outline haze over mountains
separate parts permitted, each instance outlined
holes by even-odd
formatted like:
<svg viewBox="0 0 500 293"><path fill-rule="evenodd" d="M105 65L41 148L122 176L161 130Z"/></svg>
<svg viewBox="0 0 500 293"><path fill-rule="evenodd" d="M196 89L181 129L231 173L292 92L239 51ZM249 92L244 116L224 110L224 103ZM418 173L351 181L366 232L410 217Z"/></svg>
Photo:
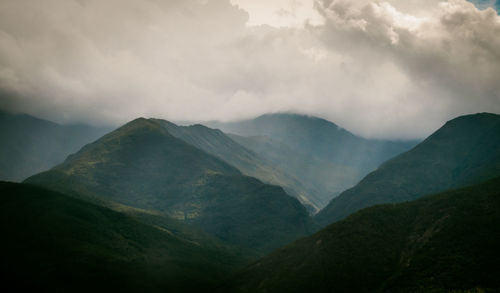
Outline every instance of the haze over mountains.
<svg viewBox="0 0 500 293"><path fill-rule="evenodd" d="M467 115L451 120L421 143L411 150L392 159L385 163L378 169L367 176L358 184L331 201L315 218L320 224L325 225L343 218L359 209L377 204L409 201L424 195L462 186L479 183L500 175L500 115L482 113L473 115Z"/></svg>
<svg viewBox="0 0 500 293"><path fill-rule="evenodd" d="M372 292L416 292L460 290L498 289L500 272L495 264L499 261L498 244L500 153L500 115L482 113L458 117L450 121L421 143L373 140L358 137L323 119L292 114L272 114L237 123L212 125L239 134L229 134L202 125L180 126L165 120L138 118L86 145L49 170L33 175L20 184L2 183L1 211L8 241L2 243L3 251L11 251L2 269L9 283L28 278L25 287L43 290L68 290L79 275L86 283L82 291L104 288L152 292L175 288L180 292L202 291L239 292L301 292L305 291ZM43 120L35 124L24 124L26 134ZM334 199L340 184L346 190ZM330 199L330 203L313 217L313 214ZM357 185L354 180L371 170ZM49 267L55 268L43 274L36 273ZM459 190L451 189L472 185ZM391 204L371 207L383 203Z"/></svg>
<svg viewBox="0 0 500 293"><path fill-rule="evenodd" d="M96 139L110 130L106 128L97 128L86 125L62 125L28 115L8 113L0 110L0 159L0 180L20 181L34 174L48 169L61 162L69 155L75 152L84 145Z"/></svg>
<svg viewBox="0 0 500 293"><path fill-rule="evenodd" d="M239 292L432 293L500 293L500 0L271 0L263 1L241 0L61 0L39 1L0 0L0 293L37 292L112 292L235 293Z"/></svg>
<svg viewBox="0 0 500 293"><path fill-rule="evenodd" d="M296 178L318 198L319 207L323 208L330 200L344 190L354 185L369 172L375 169L384 161L413 147L418 142L414 141L394 141L365 139L355 135L329 121L315 117L292 114L268 114L249 120L230 123L208 122L207 124L232 134L231 138L262 156Z"/></svg>

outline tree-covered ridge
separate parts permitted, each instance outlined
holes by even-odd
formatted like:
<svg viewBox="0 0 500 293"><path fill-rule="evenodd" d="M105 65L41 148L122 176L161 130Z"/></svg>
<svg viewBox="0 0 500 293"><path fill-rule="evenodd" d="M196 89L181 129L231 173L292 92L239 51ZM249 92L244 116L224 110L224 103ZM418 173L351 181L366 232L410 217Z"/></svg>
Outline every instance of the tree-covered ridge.
<svg viewBox="0 0 500 293"><path fill-rule="evenodd" d="M484 181L500 175L500 115L482 113L473 115L462 116L448 122L424 141L411 150L396 157L385 163L379 168L365 177L361 182L332 200L315 218L322 226L341 219L362 208L382 203L401 202L412 200L424 195Z"/></svg>
<svg viewBox="0 0 500 293"><path fill-rule="evenodd" d="M429 196L408 203L380 205L365 209L325 228L312 236L301 239L272 253L239 273L221 291L236 292L474 292L478 289L486 289L477 292L495 292L500 289L500 254L498 250L500 241L500 177L482 184Z"/></svg>
<svg viewBox="0 0 500 293"><path fill-rule="evenodd" d="M188 126L179 126L168 121L157 119L153 120L163 126L170 134L200 149L221 159L240 170L245 175L257 178L263 182L283 187L289 195L294 196L313 212L317 212L325 204L314 189L305 186L295 177L283 171L273 162L265 159L257 153L248 149L244 144L240 144L218 129L212 129L199 124Z"/></svg>
<svg viewBox="0 0 500 293"><path fill-rule="evenodd" d="M28 178L26 182L40 184L53 189L116 202L136 208L159 211L179 220L195 225L229 243L249 247L261 252L270 250L312 232L315 226L304 207L295 199L286 194L282 188L265 184L256 179L242 175L240 171L221 160L173 136L156 121L139 118L108 134L95 142L84 147L77 153L68 157L66 161L49 171Z"/></svg>
<svg viewBox="0 0 500 293"><path fill-rule="evenodd" d="M0 268L2 287L9 292L70 292L90 292L118 291L127 292L158 292L172 290L179 292L195 292L213 287L235 269L245 264L247 258L238 250L221 244L171 219L140 218L140 215L132 216L127 213L119 212L59 193L31 185L0 182L0 220L3 236L0 245L2 251Z"/></svg>

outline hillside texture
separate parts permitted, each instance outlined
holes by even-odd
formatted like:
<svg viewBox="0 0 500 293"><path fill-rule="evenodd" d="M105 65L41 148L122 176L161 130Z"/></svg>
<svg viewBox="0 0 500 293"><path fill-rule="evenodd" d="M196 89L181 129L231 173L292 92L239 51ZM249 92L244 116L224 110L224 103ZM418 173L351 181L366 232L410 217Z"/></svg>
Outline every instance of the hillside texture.
<svg viewBox="0 0 500 293"><path fill-rule="evenodd" d="M500 175L500 115L483 113L459 117L448 122L424 141L411 150L385 163L379 168L365 177L361 182L332 200L315 218L322 226L341 219L360 209L377 204L409 201L424 195L480 182Z"/></svg>
<svg viewBox="0 0 500 293"><path fill-rule="evenodd" d="M5 292L113 292L117 291L126 292L197 292L213 287L235 269L242 266L246 261L237 250L218 244L204 236L178 232L184 228L172 220L150 225L133 217L65 195L30 185L0 182L0 223L3 235L0 245L1 251L0 279Z"/></svg>
<svg viewBox="0 0 500 293"><path fill-rule="evenodd" d="M500 254L498 250L500 239L500 177L486 183L425 197L409 203L381 205L365 209L325 228L312 236L304 238L276 251L243 270L220 291L231 292L497 292L500 288Z"/></svg>
<svg viewBox="0 0 500 293"><path fill-rule="evenodd" d="M315 227L305 208L295 199L285 193L281 187L265 184L254 178L242 175L240 171L221 160L173 136L163 127L155 121L141 118L133 121L101 138L70 157L62 164L49 171L28 178L25 182L38 184L67 193L76 193L92 198L100 198L136 208L159 211L184 222L196 226L229 243L242 246L250 247L259 251L268 251L313 231Z"/></svg>

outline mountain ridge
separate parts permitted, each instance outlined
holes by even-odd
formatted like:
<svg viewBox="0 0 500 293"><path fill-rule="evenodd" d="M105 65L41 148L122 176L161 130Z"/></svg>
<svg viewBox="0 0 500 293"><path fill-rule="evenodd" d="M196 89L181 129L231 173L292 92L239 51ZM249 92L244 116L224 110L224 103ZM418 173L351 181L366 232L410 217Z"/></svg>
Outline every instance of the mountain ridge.
<svg viewBox="0 0 500 293"><path fill-rule="evenodd" d="M500 257L497 249L500 244L500 236L498 228L500 224L500 176L483 183L427 196L405 203L376 205L359 211L338 222L332 224L312 235L298 240L274 252L242 270L221 288L219 292L440 292L494 292L500 288L498 261Z"/></svg>
<svg viewBox="0 0 500 293"><path fill-rule="evenodd" d="M132 121L92 143L85 146L77 153L68 157L66 161L50 170L28 178L25 182L36 184L67 193L76 193L91 198L99 198L146 210L157 210L169 216L195 226L233 245L239 245L257 250L261 252L268 251L296 238L311 233L315 227L305 208L295 199L285 193L281 187L265 184L254 178L242 175L239 170L223 161L171 135L164 127L152 120L141 118Z"/></svg>
<svg viewBox="0 0 500 293"><path fill-rule="evenodd" d="M415 199L423 195L440 191L455 187L459 187L480 182L496 176L500 175L500 115L485 113L474 114L458 117L449 121L421 143L409 151L389 160L364 178L354 187L345 191L331 202L315 216L315 220L323 226L336 221L361 208L380 203L400 202Z"/></svg>
<svg viewBox="0 0 500 293"><path fill-rule="evenodd" d="M148 224L142 218L141 222L135 217L84 201L73 197L36 186L25 184L0 182L0 210L1 226L5 237L0 244L2 260L0 267L2 285L8 290L32 290L37 292L72 291L78 292L119 290L126 292L157 292L163 290L174 290L180 292L195 292L203 288L212 287L234 269L243 266L247 261L237 250L210 240L205 236L184 233L182 225L174 221Z"/></svg>
<svg viewBox="0 0 500 293"><path fill-rule="evenodd" d="M225 123L210 121L207 125L238 136L230 136L234 140L255 152L297 179L312 192L319 195L323 207L334 197L357 183L367 174L375 169L386 160L414 146L417 142L411 141L401 141L371 140L356 136L345 129L340 127L334 123L321 118L288 113L284 114L265 114L254 119Z"/></svg>
<svg viewBox="0 0 500 293"><path fill-rule="evenodd" d="M201 124L197 124L186 126L179 126L169 121L158 119L152 119L156 122L166 128L168 132L176 137L225 161L238 169L246 175L257 178L262 181L270 184L282 186L287 193L295 197L305 205L309 206L314 211L318 211L324 204L314 191L303 186L295 177L288 174L254 152L248 149L218 129L212 129Z"/></svg>
<svg viewBox="0 0 500 293"><path fill-rule="evenodd" d="M108 130L105 128L98 128L85 125L62 125L25 114L13 114L0 110L0 159L0 180L21 181L34 174L48 169L60 163L70 154L76 151L83 145L96 139Z"/></svg>

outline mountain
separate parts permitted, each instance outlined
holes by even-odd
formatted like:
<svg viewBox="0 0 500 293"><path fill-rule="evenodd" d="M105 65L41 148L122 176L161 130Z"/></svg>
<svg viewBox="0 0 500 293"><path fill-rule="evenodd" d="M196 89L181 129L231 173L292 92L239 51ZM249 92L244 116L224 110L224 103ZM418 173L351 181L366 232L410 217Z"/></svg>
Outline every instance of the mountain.
<svg viewBox="0 0 500 293"><path fill-rule="evenodd" d="M322 202L315 192L303 186L295 177L291 176L278 168L272 163L262 158L254 152L237 143L221 131L198 124L189 126L179 126L173 123L163 120L154 120L164 127L170 134L200 149L221 159L240 170L243 174L257 178L262 181L271 184L278 185L284 188L287 193L294 196L313 212L317 211L326 204Z"/></svg>
<svg viewBox="0 0 500 293"><path fill-rule="evenodd" d="M0 160L0 180L21 181L32 175L49 169L57 164L61 163L68 155L76 151L84 145L96 139L104 134L107 130L84 125L61 125L45 120L40 119L27 115L20 115L12 114L0 111Z"/></svg>
<svg viewBox="0 0 500 293"><path fill-rule="evenodd" d="M446 124L413 149L390 160L364 178L360 183L335 198L319 213L315 216L315 220L321 224L326 225L343 218L360 209L377 204L400 202L412 200L424 195L480 182L500 175L500 115L482 113L472 115L462 116L447 122Z"/></svg>
<svg viewBox="0 0 500 293"><path fill-rule="evenodd" d="M150 211L157 211L200 228L206 232L228 243L251 248L261 252L266 252L312 232L315 227L305 208L294 198L286 194L281 187L265 184L254 178L242 175L240 171L221 160L173 136L156 120L150 120L139 118L104 136L95 142L85 146L77 153L68 157L63 163L46 172L28 178L25 182L42 185L52 189L68 193L75 193L91 198L96 198Z"/></svg>
<svg viewBox="0 0 500 293"><path fill-rule="evenodd" d="M319 193L324 206L336 195L355 184L369 172L375 169L384 161L413 147L417 143L412 141L392 141L367 139L357 136L329 121L320 118L295 114L266 114L254 119L228 123L214 122L207 123L209 127L219 128L225 132L238 135L239 137L231 136L234 140L274 163L281 169L300 180L303 186L309 186L310 192Z"/></svg>
<svg viewBox="0 0 500 293"><path fill-rule="evenodd" d="M181 224L172 220L149 225L128 215L62 194L38 187L24 184L0 182L0 225L2 230L0 276L3 288L7 292L102 292L106 291L135 292L198 292L212 287L225 278L227 274L247 263L238 251L201 235L193 237L193 232L185 233Z"/></svg>
<svg viewBox="0 0 500 293"><path fill-rule="evenodd" d="M237 292L497 292L500 288L500 254L499 249L500 239L500 177L482 184L429 196L407 203L381 205L365 209L327 227L313 235L299 240L274 252L236 274L220 291Z"/></svg>
<svg viewBox="0 0 500 293"><path fill-rule="evenodd" d="M320 159L310 154L305 154L295 150L284 143L265 136L252 136L248 137L231 134L228 134L232 139L240 144L245 146L261 156L278 168L285 170L287 174L291 174L298 179L310 194L314 194L316 201L321 209L325 207L331 199L357 183L362 175L358 169L351 166L335 164L326 160Z"/></svg>

